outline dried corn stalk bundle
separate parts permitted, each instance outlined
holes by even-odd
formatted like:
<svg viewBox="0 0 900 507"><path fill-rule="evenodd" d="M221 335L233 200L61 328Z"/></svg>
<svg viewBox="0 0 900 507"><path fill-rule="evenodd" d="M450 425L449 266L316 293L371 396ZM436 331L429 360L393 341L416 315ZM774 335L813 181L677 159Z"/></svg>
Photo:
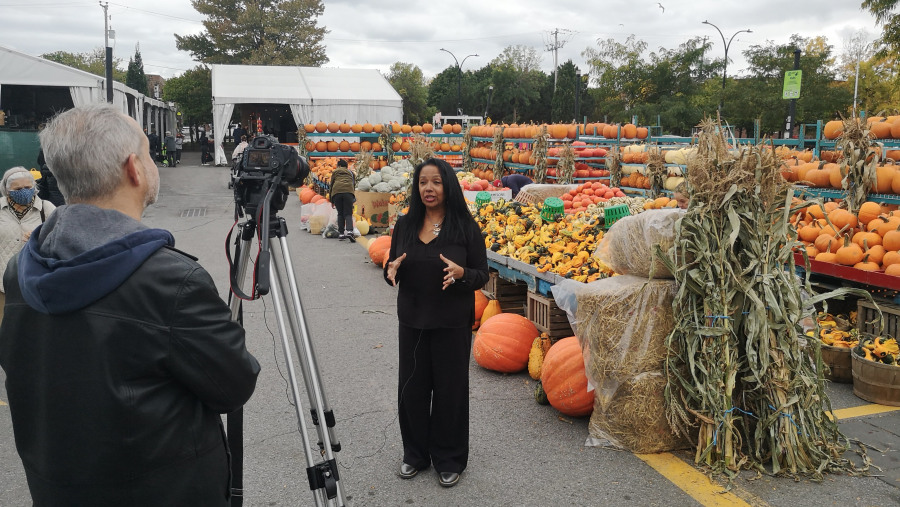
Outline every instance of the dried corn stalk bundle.
<svg viewBox="0 0 900 507"><path fill-rule="evenodd" d="M532 145L533 155L536 161L534 168L534 181L537 183L546 183L547 165L548 139L546 124L539 127L537 134L534 137L534 144Z"/></svg>
<svg viewBox="0 0 900 507"><path fill-rule="evenodd" d="M410 143L410 162L415 166L423 162L424 161L434 157L434 152L433 147L423 134L414 134Z"/></svg>
<svg viewBox="0 0 900 507"><path fill-rule="evenodd" d="M687 176L693 194L689 208L677 226L675 246L664 259L680 284L674 303L675 328L667 339L666 386L667 412L671 425L683 435L697 434L696 461L731 476L742 467L819 479L826 471L854 471L854 465L841 457L849 445L827 413L831 405L824 389L823 365L817 340L803 341L800 321L815 303L852 293L871 299L867 292L844 288L802 301L801 285L795 274L793 252L799 245L796 232L789 222L790 213L810 203L794 203L791 190L780 175L773 151L755 145L731 153L718 122L703 121L696 156L690 161ZM811 292L807 279L804 286Z"/></svg>
<svg viewBox="0 0 900 507"><path fill-rule="evenodd" d="M574 149L568 144L564 144L559 150L559 157L556 168L557 170L557 183L562 184L570 184L574 182L575 162L575 156Z"/></svg>
<svg viewBox="0 0 900 507"><path fill-rule="evenodd" d="M588 427L591 438L604 440L614 447L637 453L654 453L665 452L688 447L688 441L683 437L676 435L672 430L665 415L665 396L666 378L659 370L639 374L625 381L617 390L611 400L601 408L599 401L595 398L595 403Z"/></svg>
<svg viewBox="0 0 900 507"><path fill-rule="evenodd" d="M878 155L875 148L872 144L868 126L865 120L851 117L843 120L843 131L836 142L835 148L844 154L839 166L843 178L842 185L848 192L846 199L850 212L856 212L865 201L869 192L874 190L877 178L877 171Z"/></svg>
<svg viewBox="0 0 900 507"><path fill-rule="evenodd" d="M610 186L613 187L619 187L621 176L621 153L614 149L611 149L604 160L607 168L610 172L610 179L611 177Z"/></svg>
<svg viewBox="0 0 900 507"><path fill-rule="evenodd" d="M354 164L357 182L363 178L368 177L371 172L371 168L374 158L372 152L367 150L361 150L356 154Z"/></svg>
<svg viewBox="0 0 900 507"><path fill-rule="evenodd" d="M493 132L494 134L492 146L492 151L496 154L493 170L494 178L498 178L503 175L503 157L504 147L503 128L498 127L494 127Z"/></svg>
<svg viewBox="0 0 900 507"><path fill-rule="evenodd" d="M387 156L386 159L388 163L392 163L394 154L393 145L395 139L392 133L392 129L390 125L387 125L383 130L379 138L379 142L383 148L383 150L387 152Z"/></svg>
<svg viewBox="0 0 900 507"><path fill-rule="evenodd" d="M660 148L653 147L648 150L647 171L650 181L650 188L652 196L658 196L662 193L667 175L667 170L665 166L665 156Z"/></svg>
<svg viewBox="0 0 900 507"><path fill-rule="evenodd" d="M474 145L471 132L471 128L467 128L462 141L463 163L463 171L472 172L475 168L470 151Z"/></svg>
<svg viewBox="0 0 900 507"><path fill-rule="evenodd" d="M298 146L297 146L299 153L300 157L306 158L308 156L308 152L306 148L306 145L308 138L307 134L304 128L300 128L297 130Z"/></svg>

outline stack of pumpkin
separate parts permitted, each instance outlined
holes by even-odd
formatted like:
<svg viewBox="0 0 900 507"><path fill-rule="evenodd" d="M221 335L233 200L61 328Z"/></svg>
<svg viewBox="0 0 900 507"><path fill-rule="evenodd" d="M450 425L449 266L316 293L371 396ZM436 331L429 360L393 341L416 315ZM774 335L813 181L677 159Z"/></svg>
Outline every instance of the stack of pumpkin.
<svg viewBox="0 0 900 507"><path fill-rule="evenodd" d="M326 198L316 192L311 186L303 185L297 188L298 195L300 199L302 204L317 204L323 202L327 202Z"/></svg>
<svg viewBox="0 0 900 507"><path fill-rule="evenodd" d="M889 116L887 117L873 116L866 119L870 132L871 137L877 139L900 139L900 116ZM843 128L843 122L839 120L834 120L826 123L823 130L823 136L827 139L832 140L836 139L841 135Z"/></svg>
<svg viewBox="0 0 900 507"><path fill-rule="evenodd" d="M538 381L534 396L540 404L549 404L563 414L575 417L587 416L593 411L593 394L587 390L587 382L580 344L575 336L561 339L552 344L546 334L539 334L533 323L521 315L501 312L499 302L495 300L488 300L479 289L475 294L476 298L475 307L478 331L473 342L473 356L477 364L486 369L502 373L518 373L527 368L531 378Z"/></svg>
<svg viewBox="0 0 900 507"><path fill-rule="evenodd" d="M793 220L797 228L800 240L804 242L808 257L817 261L833 263L868 271L884 271L887 275L900 276L900 215L895 206L885 206L872 202L865 202L856 215L839 207L835 202L829 202L822 205L811 205L805 212L797 214Z"/></svg>

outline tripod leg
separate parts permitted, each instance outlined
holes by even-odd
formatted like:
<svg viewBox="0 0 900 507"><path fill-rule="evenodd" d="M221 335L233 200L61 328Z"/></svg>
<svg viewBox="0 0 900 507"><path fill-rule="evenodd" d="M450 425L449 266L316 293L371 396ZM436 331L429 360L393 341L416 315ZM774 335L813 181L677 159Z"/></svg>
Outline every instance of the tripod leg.
<svg viewBox="0 0 900 507"><path fill-rule="evenodd" d="M275 271L272 276L273 281L277 281L279 292L286 302L293 301L293 308L286 308L293 333L294 342L301 360L301 368L303 372L311 408L315 413L314 421L324 421L325 424L316 424L320 440L320 446L328 461L334 461L333 453L340 450L340 444L334 435L335 416L328 405L307 324L300 300L286 239L280 235L279 249L282 255L273 255L272 267ZM291 294L286 293L282 283L282 272L288 281ZM340 499L344 502L344 495L339 481L337 481L337 488ZM275 238L271 238L270 250L275 252Z"/></svg>
<svg viewBox="0 0 900 507"><path fill-rule="evenodd" d="M307 464L307 473L317 506L324 506L325 501L321 495L328 492L321 490L318 479L321 475L322 464L315 465L315 460L311 451L312 447L308 434L308 430L302 408L302 404L288 338L282 306L280 284L273 269L270 268L272 282L277 290L271 291L272 298L283 349L297 420ZM337 471L335 466L333 474L336 478ZM329 458L333 464L333 458Z"/></svg>

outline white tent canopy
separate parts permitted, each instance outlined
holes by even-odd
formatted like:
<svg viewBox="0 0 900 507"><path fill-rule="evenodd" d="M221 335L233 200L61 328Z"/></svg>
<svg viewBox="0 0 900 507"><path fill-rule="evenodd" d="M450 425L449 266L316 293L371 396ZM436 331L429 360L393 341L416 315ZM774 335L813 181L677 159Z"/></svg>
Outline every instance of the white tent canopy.
<svg viewBox="0 0 900 507"><path fill-rule="evenodd" d="M0 86L7 85L68 87L75 106L98 102L105 102L106 98L105 78L55 62L26 54L0 46ZM175 126L174 111L164 102L147 97L136 90L114 81L113 86L113 104L120 108L122 112L131 116L139 123L143 123L143 113L145 106L151 106L157 109L159 115L166 115L167 125Z"/></svg>
<svg viewBox="0 0 900 507"><path fill-rule="evenodd" d="M218 65L212 65L213 125L216 150L216 164L227 164L222 144L235 104L287 104L298 127L306 123L321 121L345 121L349 123L385 123L402 121L402 99L392 86L376 69L332 69L312 67Z"/></svg>

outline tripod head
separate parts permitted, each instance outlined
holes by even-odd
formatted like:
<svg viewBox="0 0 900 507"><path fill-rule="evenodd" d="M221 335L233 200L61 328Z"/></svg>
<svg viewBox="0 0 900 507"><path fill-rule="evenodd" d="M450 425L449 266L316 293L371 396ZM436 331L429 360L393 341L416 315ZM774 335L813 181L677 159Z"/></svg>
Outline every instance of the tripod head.
<svg viewBox="0 0 900 507"><path fill-rule="evenodd" d="M258 136L252 140L250 145L243 153L234 172L233 183L236 221L245 215L249 218L242 226L242 233L239 239L249 240L258 232L260 239L260 251L254 274L255 285L251 293L266 295L269 290L269 263L270 259L269 238L272 234L282 236L288 233L283 219L277 217L277 212L284 208L289 194L289 185L300 185L309 174L310 170L308 163L293 147L280 144L274 138L267 136ZM232 265L232 290L243 299L255 299L242 293L236 279L236 266ZM234 257L238 257L239 243Z"/></svg>

